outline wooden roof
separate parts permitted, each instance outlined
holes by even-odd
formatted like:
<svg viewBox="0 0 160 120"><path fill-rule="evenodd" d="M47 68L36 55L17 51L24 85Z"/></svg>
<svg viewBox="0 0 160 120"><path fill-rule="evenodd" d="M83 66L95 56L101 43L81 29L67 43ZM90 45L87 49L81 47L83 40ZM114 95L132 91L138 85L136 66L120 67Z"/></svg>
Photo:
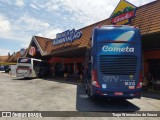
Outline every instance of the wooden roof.
<svg viewBox="0 0 160 120"><path fill-rule="evenodd" d="M17 60L20 56L21 58L20 51L17 52L12 54L8 60L6 61L11 62L17 62Z"/></svg>
<svg viewBox="0 0 160 120"><path fill-rule="evenodd" d="M51 43L52 39L42 37L36 36L34 36L37 41L39 44L42 50L42 51L46 51L47 47L48 47L48 43Z"/></svg>
<svg viewBox="0 0 160 120"><path fill-rule="evenodd" d="M160 32L160 17L159 13L160 9L160 0L156 0L158 1L155 1L137 8L136 15L131 21L131 26L135 26L140 28L142 36L143 36L154 33ZM67 50L75 47L76 45L77 47L77 49L87 47L90 43L91 34L94 27L104 25L110 25L111 23L111 22L110 18L104 20L91 25L85 27L79 30L82 31L82 36L80 39L76 40L71 43L67 43L53 46L52 43L53 42L52 39L45 38L36 36L35 37L41 48L43 52L47 52L47 55L56 53L59 51Z"/></svg>
<svg viewBox="0 0 160 120"><path fill-rule="evenodd" d="M17 62L17 59L20 57L24 57L25 54L23 55L21 55L20 51L17 52L12 54L6 61L7 62ZM26 48L25 52L28 50Z"/></svg>
<svg viewBox="0 0 160 120"><path fill-rule="evenodd" d="M149 4L139 7L136 12L136 17L132 19L131 24L129 25L138 26L140 28L141 32L142 35L151 34L151 33L160 32L160 13L159 15L160 7L160 1L158 0L156 1L155 1Z"/></svg>

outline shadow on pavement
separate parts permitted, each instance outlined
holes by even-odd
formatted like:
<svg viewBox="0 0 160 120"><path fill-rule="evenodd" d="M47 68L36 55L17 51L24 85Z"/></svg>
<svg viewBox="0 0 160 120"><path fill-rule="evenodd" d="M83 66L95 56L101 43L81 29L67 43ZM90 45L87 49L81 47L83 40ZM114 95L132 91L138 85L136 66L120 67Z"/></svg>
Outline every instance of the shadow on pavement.
<svg viewBox="0 0 160 120"><path fill-rule="evenodd" d="M25 80L23 81L27 80L26 81L30 80L34 80L36 78L12 78L12 80Z"/></svg>
<svg viewBox="0 0 160 120"><path fill-rule="evenodd" d="M160 100L160 93L159 92L155 93L157 92L144 91L143 91L142 92L142 97L151 98Z"/></svg>
<svg viewBox="0 0 160 120"><path fill-rule="evenodd" d="M77 91L76 108L77 110L83 112L96 112L94 111L103 112L134 112L139 110L141 109L137 106L126 100L111 100L103 99L93 100L87 95L85 91L84 86L82 83L81 85L77 85Z"/></svg>
<svg viewBox="0 0 160 120"><path fill-rule="evenodd" d="M55 77L45 77L47 78L42 78L45 80L57 82L62 83L70 84L74 85L78 85L82 83L76 81L75 79L71 78Z"/></svg>

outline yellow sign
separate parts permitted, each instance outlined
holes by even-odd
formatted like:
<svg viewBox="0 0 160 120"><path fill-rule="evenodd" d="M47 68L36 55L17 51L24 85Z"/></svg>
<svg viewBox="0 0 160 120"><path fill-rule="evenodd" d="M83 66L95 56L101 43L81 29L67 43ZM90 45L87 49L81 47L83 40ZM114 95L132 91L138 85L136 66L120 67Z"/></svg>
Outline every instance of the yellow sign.
<svg viewBox="0 0 160 120"><path fill-rule="evenodd" d="M121 0L111 15L111 20L112 24L116 24L120 25L129 23L131 18L133 18L135 16L136 6L135 6L128 2L124 0Z"/></svg>
<svg viewBox="0 0 160 120"><path fill-rule="evenodd" d="M125 20L124 20L120 22L116 23L116 25L123 25L129 22L129 20L127 19Z"/></svg>

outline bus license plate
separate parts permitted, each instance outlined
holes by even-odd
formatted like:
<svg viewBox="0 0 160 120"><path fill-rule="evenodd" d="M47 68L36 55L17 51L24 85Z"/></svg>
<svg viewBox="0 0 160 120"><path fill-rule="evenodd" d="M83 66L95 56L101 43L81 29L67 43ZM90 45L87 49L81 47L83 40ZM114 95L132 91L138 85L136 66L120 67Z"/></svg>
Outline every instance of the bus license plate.
<svg viewBox="0 0 160 120"><path fill-rule="evenodd" d="M114 92L114 95L123 95L123 92Z"/></svg>

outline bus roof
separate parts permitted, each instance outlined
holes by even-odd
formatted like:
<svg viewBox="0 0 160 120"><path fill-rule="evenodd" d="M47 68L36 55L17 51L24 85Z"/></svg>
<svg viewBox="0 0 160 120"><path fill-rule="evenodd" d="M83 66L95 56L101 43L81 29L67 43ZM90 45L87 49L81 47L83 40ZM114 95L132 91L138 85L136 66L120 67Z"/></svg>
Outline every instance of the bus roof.
<svg viewBox="0 0 160 120"><path fill-rule="evenodd" d="M94 28L96 29L140 29L137 27L126 25L101 25L103 26L98 26Z"/></svg>
<svg viewBox="0 0 160 120"><path fill-rule="evenodd" d="M140 41L139 37L140 39L140 33L139 29L138 29L135 27L126 25L122 25L116 26L118 25L114 26L116 25L106 25L104 26L98 27L94 29L93 34L93 39L97 42L114 42L112 41L117 42L121 42L119 41L128 42L138 42Z"/></svg>
<svg viewBox="0 0 160 120"><path fill-rule="evenodd" d="M41 59L30 58L26 57L21 57L17 59L29 59L33 60L42 61Z"/></svg>

